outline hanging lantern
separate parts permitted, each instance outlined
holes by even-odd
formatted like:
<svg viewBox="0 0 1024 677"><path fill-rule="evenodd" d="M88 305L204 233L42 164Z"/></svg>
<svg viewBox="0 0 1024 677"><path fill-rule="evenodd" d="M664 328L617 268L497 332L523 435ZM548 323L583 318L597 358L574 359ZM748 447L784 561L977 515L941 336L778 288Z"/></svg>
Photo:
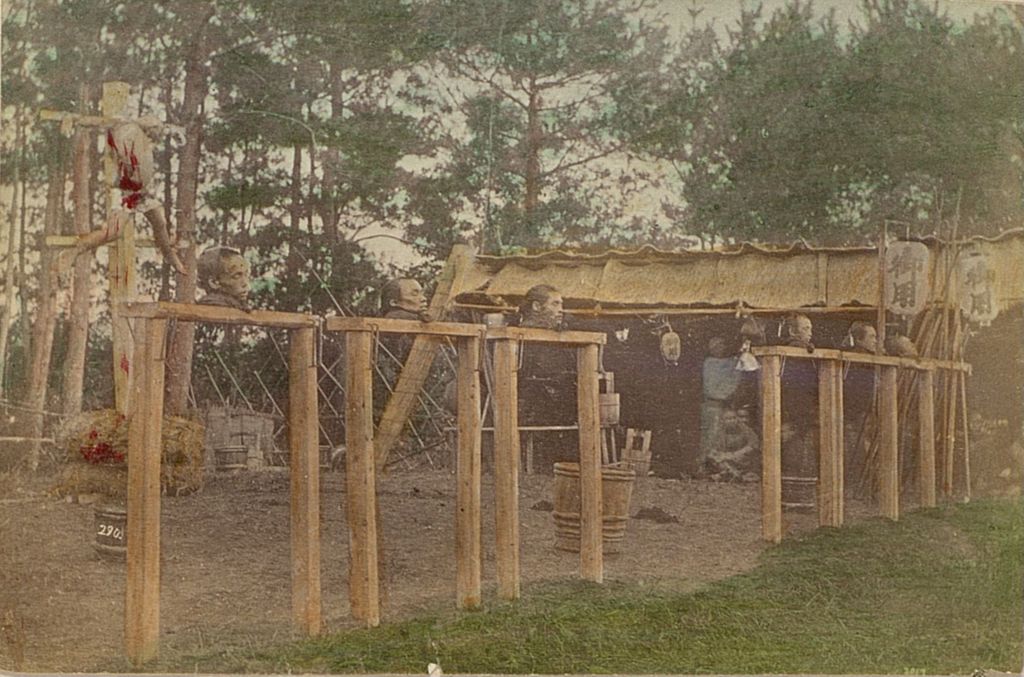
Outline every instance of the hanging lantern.
<svg viewBox="0 0 1024 677"><path fill-rule="evenodd" d="M987 255L976 249L965 253L959 260L960 298L960 306L965 316L969 321L979 323L983 326L988 326L996 318L998 311L994 293L995 271L990 265Z"/></svg>
<svg viewBox="0 0 1024 677"><path fill-rule="evenodd" d="M669 325L668 328L661 336L660 341L660 350L663 357L666 361L674 365L677 364L681 354L681 340L678 334Z"/></svg>
<svg viewBox="0 0 1024 677"><path fill-rule="evenodd" d="M897 241L887 245L885 253L885 308L897 315L912 316L923 310L927 302L930 253L927 246L920 242Z"/></svg>

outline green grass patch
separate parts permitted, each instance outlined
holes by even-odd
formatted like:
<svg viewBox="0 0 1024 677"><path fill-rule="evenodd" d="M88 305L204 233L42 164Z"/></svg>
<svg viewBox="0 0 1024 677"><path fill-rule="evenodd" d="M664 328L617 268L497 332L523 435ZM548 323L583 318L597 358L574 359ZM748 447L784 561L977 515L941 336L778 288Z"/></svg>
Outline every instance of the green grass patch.
<svg viewBox="0 0 1024 677"><path fill-rule="evenodd" d="M874 520L838 530L823 529L768 550L757 569L688 594L658 593L625 582L599 586L572 581L529 586L518 603L490 603L483 611L468 613L445 612L369 630L356 630L266 649L182 657L160 667L180 671L294 672L425 672L428 662L440 663L447 673L703 673L811 673L970 674L973 669L1020 670L1022 659L1022 609L1024 570L1024 504L1020 501L980 501L911 513L896 523Z"/></svg>

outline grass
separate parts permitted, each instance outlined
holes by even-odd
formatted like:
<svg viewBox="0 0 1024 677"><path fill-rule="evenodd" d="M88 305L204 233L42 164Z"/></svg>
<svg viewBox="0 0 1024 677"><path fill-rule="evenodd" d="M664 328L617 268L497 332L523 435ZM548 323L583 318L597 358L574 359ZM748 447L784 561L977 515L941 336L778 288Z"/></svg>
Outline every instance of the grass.
<svg viewBox="0 0 1024 677"><path fill-rule="evenodd" d="M440 663L446 673L661 673L810 673L969 674L976 669L1019 671L1022 663L1022 603L1024 591L1024 501L983 501L910 513L897 523L875 520L838 530L822 530L768 550L757 569L688 594L655 592L623 582L599 586L572 581L531 586L517 603L490 603L484 611L423 617L370 630L356 630L276 647L181 657L160 668L184 671L285 672L425 672L428 662Z"/></svg>

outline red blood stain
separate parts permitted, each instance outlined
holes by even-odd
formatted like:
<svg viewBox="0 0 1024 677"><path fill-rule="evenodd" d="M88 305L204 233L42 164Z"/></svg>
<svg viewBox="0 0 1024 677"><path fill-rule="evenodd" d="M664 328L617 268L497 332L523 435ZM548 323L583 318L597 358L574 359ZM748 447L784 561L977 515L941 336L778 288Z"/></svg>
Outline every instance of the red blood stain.
<svg viewBox="0 0 1024 677"><path fill-rule="evenodd" d="M129 361L126 355L121 355L120 367L123 372L127 374L129 373L129 368L130 366Z"/></svg>
<svg viewBox="0 0 1024 677"><path fill-rule="evenodd" d="M99 444L82 446L79 450L84 459L91 464L116 463L120 463L125 460L125 456L123 452L116 451L108 442L100 442Z"/></svg>

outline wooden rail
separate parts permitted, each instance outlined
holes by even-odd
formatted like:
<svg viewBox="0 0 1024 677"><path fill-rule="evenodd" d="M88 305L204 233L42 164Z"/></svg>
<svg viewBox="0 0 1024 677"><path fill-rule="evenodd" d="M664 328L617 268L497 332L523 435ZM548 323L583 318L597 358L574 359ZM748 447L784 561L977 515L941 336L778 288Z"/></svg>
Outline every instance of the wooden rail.
<svg viewBox="0 0 1024 677"><path fill-rule="evenodd" d="M480 451L482 428L480 412L480 357L483 341L493 340L495 467L495 567L498 595L506 600L520 597L519 477L518 358L521 341L560 344L577 351L581 481L581 534L580 571L583 578L599 582L603 579L601 516L600 436L598 392L599 346L605 342L605 334L589 332L562 332L533 328L489 328L484 325L375 318L331 317L324 322L324 331L345 332L347 341L346 366L348 393L346 408L348 495L348 523L351 550L350 601L353 616L370 627L379 624L380 606L375 469L374 462L376 438L372 425L372 338L375 333L399 333L457 339L458 363L456 534L456 603L459 608L475 608L481 604L481 490Z"/></svg>

